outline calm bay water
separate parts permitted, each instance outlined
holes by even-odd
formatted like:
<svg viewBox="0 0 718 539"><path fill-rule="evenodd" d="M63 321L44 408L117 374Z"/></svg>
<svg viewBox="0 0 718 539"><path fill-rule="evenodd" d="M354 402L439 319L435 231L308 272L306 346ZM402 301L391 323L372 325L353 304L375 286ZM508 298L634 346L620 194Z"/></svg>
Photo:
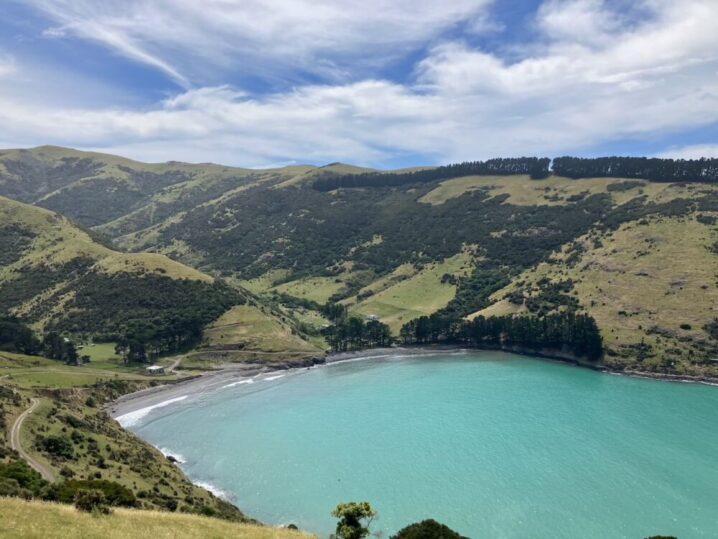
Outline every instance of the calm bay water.
<svg viewBox="0 0 718 539"><path fill-rule="evenodd" d="M150 442L182 456L189 477L225 491L245 513L271 524L294 523L325 538L333 529L330 510L340 501L369 500L381 514L373 529L384 531L387 537L408 523L432 517L473 538L641 538L658 533L686 538L718 536L718 388L618 377L496 352L347 362L225 388L155 409L131 429Z"/></svg>

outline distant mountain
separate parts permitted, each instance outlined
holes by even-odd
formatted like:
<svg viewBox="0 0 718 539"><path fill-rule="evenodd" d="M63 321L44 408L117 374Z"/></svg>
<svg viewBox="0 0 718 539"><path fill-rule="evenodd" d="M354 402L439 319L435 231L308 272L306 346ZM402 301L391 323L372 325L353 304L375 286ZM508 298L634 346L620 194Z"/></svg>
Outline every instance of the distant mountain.
<svg viewBox="0 0 718 539"><path fill-rule="evenodd" d="M284 312L288 320L314 332L326 322L316 308L327 301L340 302L359 315L375 315L390 325L396 334L407 321L437 312L457 318L518 313L539 315L568 310L590 313L597 321L606 345L602 363L613 368L701 375L718 372L718 288L718 184L682 175L679 183L640 180L642 161L618 162L633 178L531 178L527 175L479 175L444 178L441 171L413 176L405 171L354 178L367 170L336 164L325 167L300 166L256 171L209 165L146 165L114 157L53 148L0 152L0 193L63 212L125 250L160 253L251 290ZM614 160L590 162L566 160L575 176L595 170L603 175ZM662 174L679 174L669 163L646 161ZM337 185L359 185L329 190L329 177ZM513 167L522 160L505 160Z"/></svg>

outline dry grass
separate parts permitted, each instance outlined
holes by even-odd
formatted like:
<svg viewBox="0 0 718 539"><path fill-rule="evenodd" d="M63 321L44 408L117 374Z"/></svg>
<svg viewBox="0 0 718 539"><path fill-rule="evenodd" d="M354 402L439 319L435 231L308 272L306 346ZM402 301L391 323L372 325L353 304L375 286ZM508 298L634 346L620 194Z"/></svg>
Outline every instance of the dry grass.
<svg viewBox="0 0 718 539"><path fill-rule="evenodd" d="M516 282L524 282L524 288L532 286L543 277L556 281L571 279L574 283L575 293L583 308L597 320L607 346L615 349L644 342L652 346L658 357L668 355L678 360L688 358L693 342L708 339L703 326L718 316L718 256L708 249L718 238L718 230L701 223L690 216L686 218L658 218L645 225L634 222L626 223L617 230L601 238L602 246L596 247L586 239L582 239L586 249L579 262L572 267L566 264L566 247L551 260L523 273L511 285L491 296L497 303L473 315L504 314L508 302L501 299L516 288Z"/></svg>
<svg viewBox="0 0 718 539"><path fill-rule="evenodd" d="M30 247L19 260L0 269L0 278L9 277L19 269L41 265L58 266L80 257L88 257L97 261L97 268L107 273L156 273L175 278L184 278L212 282L212 277L173 261L163 255L146 253L142 254L129 254L117 252L97 243L85 232L75 226L66 218L47 210L0 197L0 221L5 225L14 224L38 234Z"/></svg>
<svg viewBox="0 0 718 539"><path fill-rule="evenodd" d="M34 501L23 501L18 499L0 498L0 522L3 537L10 539L133 539L149 537L156 539L207 539L212 538L251 539L294 539L311 536L289 530L233 523L207 517L155 511L143 511L117 508L110 516L95 516L77 511L73 506Z"/></svg>
<svg viewBox="0 0 718 539"><path fill-rule="evenodd" d="M622 204L636 197L644 195L651 201L666 202L686 195L686 193L697 189L716 188L699 184L683 185L611 178L589 178L577 180L558 177L552 177L542 180L533 180L523 174L515 176L471 176L447 180L421 198L420 202L434 205L442 204L448 200L458 197L465 193L484 189L490 196L509 195L506 203L523 206L544 205L565 205L569 203L569 197L585 193L589 195L594 194L609 193L615 204ZM636 182L636 187L625 191L608 191L608 186L626 181Z"/></svg>
<svg viewBox="0 0 718 539"><path fill-rule="evenodd" d="M205 337L204 346L219 349L240 349L245 352L282 355L287 356L319 354L321 350L306 342L297 335L293 334L290 326L269 314L262 311L260 307L249 305L243 305L234 307L217 320L205 330Z"/></svg>

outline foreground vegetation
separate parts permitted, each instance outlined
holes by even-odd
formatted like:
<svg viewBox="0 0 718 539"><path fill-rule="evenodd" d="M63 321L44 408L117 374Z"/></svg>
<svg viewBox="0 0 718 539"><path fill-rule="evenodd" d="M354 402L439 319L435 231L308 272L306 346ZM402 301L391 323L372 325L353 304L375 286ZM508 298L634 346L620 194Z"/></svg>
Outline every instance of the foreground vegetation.
<svg viewBox="0 0 718 539"><path fill-rule="evenodd" d="M134 373L64 365L57 360L0 352L0 428L4 434L0 439L0 495L43 499L71 503L79 491L100 491L111 506L154 509L219 517L228 520L244 522L248 520L236 507L191 483L173 461L153 447L122 428L103 409L104 404L126 393L158 384L157 378ZM29 408L32 402L36 402L32 413L22 422L19 437L21 447L54 481L49 483L23 461L10 442L10 433L18 417ZM164 382L173 381L175 375L163 376Z"/></svg>
<svg viewBox="0 0 718 539"><path fill-rule="evenodd" d="M158 539L174 539L180 537L190 539L220 538L235 539L287 539L310 537L298 531L231 522L200 516L156 511L116 508L110 515L100 516L83 513L69 505L37 501L27 501L6 498L0 500L0 519L2 523L3 537L10 539L40 539L51 538L66 539L104 538L119 539L136 539L142 537L152 537Z"/></svg>

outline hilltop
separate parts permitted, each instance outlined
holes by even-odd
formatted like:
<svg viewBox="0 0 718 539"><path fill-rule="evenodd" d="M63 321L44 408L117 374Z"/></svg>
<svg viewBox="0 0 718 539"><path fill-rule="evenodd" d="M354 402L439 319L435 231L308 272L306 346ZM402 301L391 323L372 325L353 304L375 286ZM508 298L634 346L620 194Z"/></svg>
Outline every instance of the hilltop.
<svg viewBox="0 0 718 539"><path fill-rule="evenodd" d="M264 170L173 163L148 165L110 156L53 148L0 152L0 193L66 213L118 248L135 253L160 253L255 296L285 329L267 330L267 334L297 336L321 349L320 329L329 323L323 304L341 304L357 315L379 317L398 336L404 323L437 313L444 317L463 318L512 314L538 316L567 311L589 313L598 323L606 352L598 363L611 368L702 376L716 374L718 350L718 289L715 269L718 258L718 194L713 161L673 163L667 160L583 159L563 158L554 161L566 176L548 172L547 161L521 159L382 172L336 164L325 167L301 166ZM242 333L243 320L251 320L255 311L238 309L207 334L209 348L232 349L226 341ZM30 177L28 166L43 173ZM96 211L103 204L111 206L111 211ZM625 177L610 177L617 170Z"/></svg>

